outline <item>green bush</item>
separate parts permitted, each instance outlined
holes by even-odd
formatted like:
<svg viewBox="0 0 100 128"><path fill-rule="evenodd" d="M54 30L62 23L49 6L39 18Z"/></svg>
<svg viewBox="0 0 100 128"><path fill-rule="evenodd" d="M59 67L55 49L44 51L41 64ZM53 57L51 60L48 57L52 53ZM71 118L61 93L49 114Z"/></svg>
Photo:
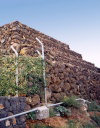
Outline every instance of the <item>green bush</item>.
<svg viewBox="0 0 100 128"><path fill-rule="evenodd" d="M60 113L61 116L70 116L71 114L71 110L67 109L63 106L59 106L55 108L56 111Z"/></svg>
<svg viewBox="0 0 100 128"><path fill-rule="evenodd" d="M97 128L92 124L85 124L87 125L83 125L83 128Z"/></svg>
<svg viewBox="0 0 100 128"><path fill-rule="evenodd" d="M100 113L100 105L99 105L94 101L92 101L92 102L88 104L88 111L99 111Z"/></svg>
<svg viewBox="0 0 100 128"><path fill-rule="evenodd" d="M77 128L75 122L73 120L69 120L68 125L69 127L67 128Z"/></svg>
<svg viewBox="0 0 100 128"><path fill-rule="evenodd" d="M56 116L57 112L52 108L50 108L49 111L49 116L52 117Z"/></svg>
<svg viewBox="0 0 100 128"><path fill-rule="evenodd" d="M31 112L27 114L27 119L35 120L36 118L36 112L34 111L35 112Z"/></svg>
<svg viewBox="0 0 100 128"><path fill-rule="evenodd" d="M53 127L45 125L39 124L36 124L30 128L53 128Z"/></svg>
<svg viewBox="0 0 100 128"><path fill-rule="evenodd" d="M19 72L18 77L19 77L19 81L18 85L20 85L17 87L15 82L16 80L16 67L15 63L16 59L14 56L0 56L0 96L16 95L16 91L18 91L19 94L24 94L28 95L35 94L42 94L40 93L44 91L41 91L41 87L42 89L44 84L43 81L43 68L42 59L40 58L34 58L30 56L19 56L17 62L18 60L18 68ZM30 87L29 85L29 81L30 82L32 83Z"/></svg>
<svg viewBox="0 0 100 128"><path fill-rule="evenodd" d="M63 105L66 107L72 107L79 108L80 106L80 104L77 100L76 102L76 97L74 96L70 96L72 97L64 97L63 101Z"/></svg>
<svg viewBox="0 0 100 128"><path fill-rule="evenodd" d="M95 121L98 126L100 127L100 116L95 115L90 118Z"/></svg>
<svg viewBox="0 0 100 128"><path fill-rule="evenodd" d="M20 89L15 85L15 73L16 67L14 61L15 63L15 58L11 57L10 57L4 56L6 57L0 57L0 96L9 95L11 93L13 95L15 95L16 91Z"/></svg>

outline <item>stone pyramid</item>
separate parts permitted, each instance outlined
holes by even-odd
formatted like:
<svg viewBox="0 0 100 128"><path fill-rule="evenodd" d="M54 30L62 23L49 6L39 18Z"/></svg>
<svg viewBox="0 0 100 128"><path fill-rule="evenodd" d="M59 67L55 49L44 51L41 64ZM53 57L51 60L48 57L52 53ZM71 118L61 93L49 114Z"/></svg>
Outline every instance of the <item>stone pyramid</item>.
<svg viewBox="0 0 100 128"><path fill-rule="evenodd" d="M48 87L51 91L51 96L50 100L54 102L58 102L64 96L76 95L80 97L82 97L89 100L93 100L100 101L100 69L96 67L95 66L95 65L82 59L82 55L71 50L68 45L42 33L21 23L17 21L11 23L0 27L0 48L1 54L9 55L12 51L11 52L10 46L13 45L15 46L19 54L23 55L27 55L34 56L32 57L38 56L36 50L41 50L39 45L36 40L36 36L37 37L43 42L45 50L46 68L46 75L48 83Z"/></svg>

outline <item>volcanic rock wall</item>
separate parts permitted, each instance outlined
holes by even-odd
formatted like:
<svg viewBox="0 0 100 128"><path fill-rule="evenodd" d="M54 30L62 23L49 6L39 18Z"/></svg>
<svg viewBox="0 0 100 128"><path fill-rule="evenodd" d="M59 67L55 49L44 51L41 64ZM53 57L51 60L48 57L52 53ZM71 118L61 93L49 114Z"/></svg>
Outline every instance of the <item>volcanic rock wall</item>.
<svg viewBox="0 0 100 128"><path fill-rule="evenodd" d="M0 28L0 46L1 54L11 54L10 44L11 45L13 45L21 55L25 55L38 56L36 49L41 50L40 46L36 40L35 38L38 37L44 44L45 49L46 67L48 86L48 88L50 88L52 92L52 95L50 99L51 101L56 102L60 100L63 96L68 95L77 95L86 99L99 101L100 99L100 69L95 67L94 64L92 64L83 60L81 55L71 50L70 50L69 46L61 42L46 35L27 26L20 23L20 22L17 21L10 24L5 25L1 27Z"/></svg>
<svg viewBox="0 0 100 128"><path fill-rule="evenodd" d="M27 109L26 101L25 97L21 97L17 98L19 97L14 98L2 97L0 97L0 118L3 118L17 114L25 111L26 107ZM11 119L8 119L4 121L0 121L0 128L26 128L26 124L25 122L26 118L25 115L24 115L17 117L15 119L15 117Z"/></svg>

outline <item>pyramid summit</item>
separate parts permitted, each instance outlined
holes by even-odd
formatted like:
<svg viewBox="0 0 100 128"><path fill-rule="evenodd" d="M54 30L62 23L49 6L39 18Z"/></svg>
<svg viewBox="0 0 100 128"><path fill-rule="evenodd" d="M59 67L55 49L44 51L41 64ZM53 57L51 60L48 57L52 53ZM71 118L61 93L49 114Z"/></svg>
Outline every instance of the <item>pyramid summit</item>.
<svg viewBox="0 0 100 128"><path fill-rule="evenodd" d="M40 32L25 25L24 25L18 21L15 21L9 24L3 25L5 26L0 27L0 35L3 35L1 36L0 36L1 42L5 40L6 44L9 44L8 47L12 41L13 42L21 44L28 44L26 45L30 44L34 44L36 41L35 37L36 38L37 37L41 40L45 42L43 43L48 42L48 45L55 45L55 47L60 46L60 48L63 44L66 48L69 48L69 46L64 44L63 42L62 45L59 43L61 41L58 41L55 39ZM55 42L55 44L52 44L52 42ZM10 36L11 34L11 38ZM37 46L37 43L36 44Z"/></svg>
<svg viewBox="0 0 100 128"><path fill-rule="evenodd" d="M11 23L0 27L0 49L1 53L6 55L10 54L10 47L12 44L17 45L17 49L19 54L24 54L32 56L38 56L36 52L37 49L40 50L40 45L36 42L36 37L40 39L43 42L45 50L45 58L47 63L46 68L47 68L46 75L47 73L48 86L51 90L52 91L52 95L50 100L54 102L58 102L62 96L71 95L76 95L80 97L82 97L89 100L94 100L99 101L100 95L99 97L100 87L100 69L99 69L93 64L82 59L82 55L71 50L68 45L51 37L44 34L19 22L20 21L15 21Z"/></svg>

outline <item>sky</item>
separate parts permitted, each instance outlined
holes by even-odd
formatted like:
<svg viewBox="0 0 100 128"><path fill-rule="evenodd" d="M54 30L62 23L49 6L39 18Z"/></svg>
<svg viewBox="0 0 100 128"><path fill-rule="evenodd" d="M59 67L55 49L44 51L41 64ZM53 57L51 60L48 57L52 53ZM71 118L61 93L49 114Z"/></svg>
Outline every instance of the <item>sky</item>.
<svg viewBox="0 0 100 128"><path fill-rule="evenodd" d="M96 66L100 68L100 17L100 0L0 0L0 26L17 20L31 27L36 29L65 43L69 45L71 50L73 50L81 54L82 54L84 60L88 61L95 64Z"/></svg>

